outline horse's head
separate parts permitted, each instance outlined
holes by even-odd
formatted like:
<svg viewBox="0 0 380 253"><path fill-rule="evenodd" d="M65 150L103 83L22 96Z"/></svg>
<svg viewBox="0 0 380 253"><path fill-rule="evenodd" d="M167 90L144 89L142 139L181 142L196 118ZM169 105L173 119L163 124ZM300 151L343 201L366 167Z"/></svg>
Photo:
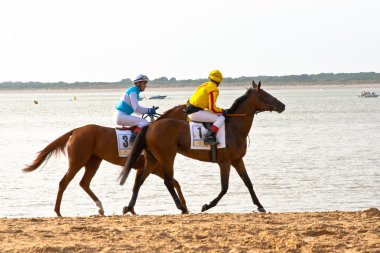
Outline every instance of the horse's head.
<svg viewBox="0 0 380 253"><path fill-rule="evenodd" d="M285 109L285 105L273 96L262 89L261 88L261 80L257 85L254 80L253 82L252 80L252 86L253 90L252 92L252 96L254 99L253 103L255 104L256 110L260 112L263 111L271 111L269 112L275 111L279 113L283 112Z"/></svg>

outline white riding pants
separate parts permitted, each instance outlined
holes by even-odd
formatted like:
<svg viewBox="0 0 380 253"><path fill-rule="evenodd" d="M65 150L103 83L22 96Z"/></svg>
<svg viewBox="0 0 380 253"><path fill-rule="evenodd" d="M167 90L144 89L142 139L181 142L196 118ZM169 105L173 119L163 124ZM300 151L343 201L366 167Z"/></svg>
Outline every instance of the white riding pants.
<svg viewBox="0 0 380 253"><path fill-rule="evenodd" d="M208 122L212 123L217 127L219 128L224 124L225 118L222 114L215 114L207 110L201 110L199 111L188 115L188 117L193 121L204 122Z"/></svg>
<svg viewBox="0 0 380 253"><path fill-rule="evenodd" d="M133 115L134 114L130 115L126 114L118 110L116 110L115 113L115 118L116 124L124 127L127 126L137 126L140 128L141 128L149 124L149 122L145 119L144 118Z"/></svg>

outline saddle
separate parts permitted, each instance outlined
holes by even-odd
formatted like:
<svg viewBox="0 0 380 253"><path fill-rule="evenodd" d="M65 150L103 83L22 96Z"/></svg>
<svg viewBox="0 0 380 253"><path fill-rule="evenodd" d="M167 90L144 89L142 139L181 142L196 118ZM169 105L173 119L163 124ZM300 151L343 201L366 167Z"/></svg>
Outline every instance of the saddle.
<svg viewBox="0 0 380 253"><path fill-rule="evenodd" d="M122 126L124 127L115 127L115 132L117 140L117 145L120 158L121 157L126 157L128 156L129 148L130 150L132 146L131 139L132 133L133 133L136 127L137 126L130 127L126 127Z"/></svg>
<svg viewBox="0 0 380 253"><path fill-rule="evenodd" d="M202 125L208 132L204 135L203 140L205 145L207 145L214 146L219 144L219 142L217 141L215 133L214 134L211 130L212 123L208 122L190 121L192 122L200 124L202 124Z"/></svg>
<svg viewBox="0 0 380 253"><path fill-rule="evenodd" d="M137 126L130 126L132 127L126 126L123 126L119 127L115 127L115 129L123 131L128 130L132 131L133 132L136 127Z"/></svg>
<svg viewBox="0 0 380 253"><path fill-rule="evenodd" d="M225 135L225 131L224 124L219 130L217 135L220 142L221 143L217 142L214 141L213 145L211 145L207 144L207 140L205 143L205 137L208 138L207 135L208 132L211 131L210 128L212 125L212 123L198 122L194 121L190 121L189 124L190 130L191 142L190 149L206 150L210 150L211 159L212 163L217 161L217 148L225 148L226 146ZM213 139L216 136L212 136Z"/></svg>

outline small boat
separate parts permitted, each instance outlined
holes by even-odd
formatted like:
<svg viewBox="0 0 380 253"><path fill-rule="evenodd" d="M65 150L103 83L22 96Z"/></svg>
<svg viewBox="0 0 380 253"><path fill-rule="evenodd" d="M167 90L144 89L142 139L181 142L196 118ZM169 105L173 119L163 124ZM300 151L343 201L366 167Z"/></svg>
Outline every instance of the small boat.
<svg viewBox="0 0 380 253"><path fill-rule="evenodd" d="M148 99L163 99L167 97L166 95L158 95L154 96L152 96Z"/></svg>
<svg viewBox="0 0 380 253"><path fill-rule="evenodd" d="M357 96L360 97L367 98L372 97L378 97L379 95L374 92L362 91L360 95Z"/></svg>

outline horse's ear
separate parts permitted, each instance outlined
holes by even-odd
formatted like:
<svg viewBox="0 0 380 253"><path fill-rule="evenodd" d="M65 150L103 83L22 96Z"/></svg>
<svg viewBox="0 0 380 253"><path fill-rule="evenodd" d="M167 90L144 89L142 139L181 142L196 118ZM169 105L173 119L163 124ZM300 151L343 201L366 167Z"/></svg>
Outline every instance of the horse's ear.
<svg viewBox="0 0 380 253"><path fill-rule="evenodd" d="M262 89L261 88L261 81L259 81L258 86L258 90Z"/></svg>
<svg viewBox="0 0 380 253"><path fill-rule="evenodd" d="M257 85L253 79L252 84L252 85L254 89L258 86Z"/></svg>

